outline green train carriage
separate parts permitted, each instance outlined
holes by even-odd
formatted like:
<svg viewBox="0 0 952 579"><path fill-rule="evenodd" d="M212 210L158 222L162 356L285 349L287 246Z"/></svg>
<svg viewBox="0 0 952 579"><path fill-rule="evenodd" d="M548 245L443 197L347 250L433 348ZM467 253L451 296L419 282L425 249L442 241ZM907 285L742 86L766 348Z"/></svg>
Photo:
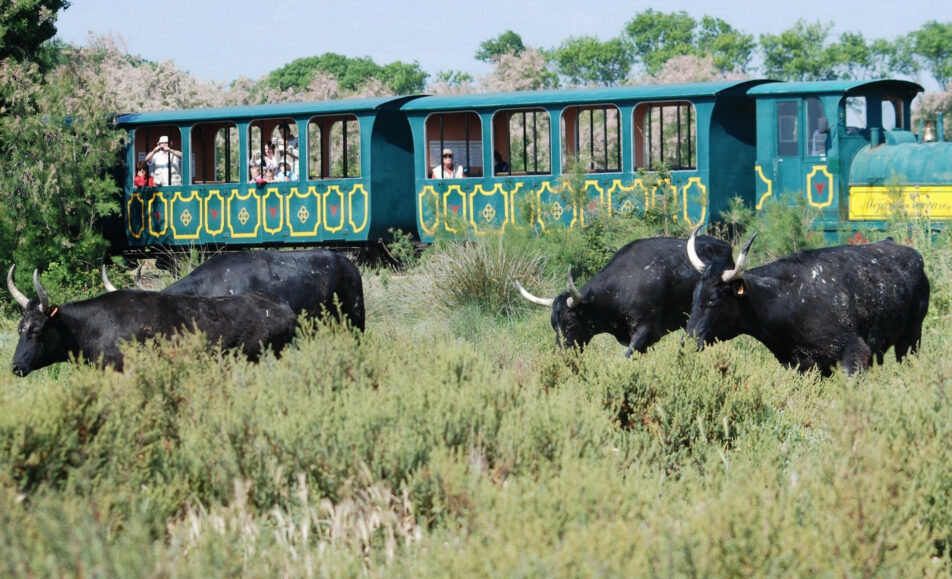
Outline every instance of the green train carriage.
<svg viewBox="0 0 952 579"><path fill-rule="evenodd" d="M671 217L693 227L725 209L736 194L752 200L749 175L753 166L755 133L753 105L744 93L762 80L665 85L433 96L410 100L402 106L411 127L416 153L414 161L415 193L418 232L422 240L431 241L440 235L489 234L510 228L583 227L593 211L634 207L643 210L669 196ZM440 153L448 147L467 171L463 178L432 178L431 170L440 164ZM656 170L663 166L670 171L670 182L656 184L640 177L638 170ZM581 191L572 191L570 176L579 163L584 183ZM508 171L494 172L494 157L497 152L509 166Z"/></svg>
<svg viewBox="0 0 952 579"><path fill-rule="evenodd" d="M409 97L364 99L153 112L117 116L116 125L129 131L123 201L125 252L182 246L205 245L236 247L332 245L362 244L385 235L389 227L413 228L414 220L412 205L412 151L406 119L398 109ZM137 161L144 160L161 136L168 137L173 149L183 152L179 171L161 187L135 187L133 179ZM249 177L254 153L263 154L268 143L277 143L276 157L293 167L294 179L282 182L257 183Z"/></svg>

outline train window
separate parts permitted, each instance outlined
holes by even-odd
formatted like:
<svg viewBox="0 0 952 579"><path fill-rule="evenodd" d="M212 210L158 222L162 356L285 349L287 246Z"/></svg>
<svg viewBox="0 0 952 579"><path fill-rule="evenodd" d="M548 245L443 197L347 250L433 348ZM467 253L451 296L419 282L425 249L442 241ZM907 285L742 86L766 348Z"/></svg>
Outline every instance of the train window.
<svg viewBox="0 0 952 579"><path fill-rule="evenodd" d="M663 167L673 170L689 170L697 168L697 129L696 114L692 103L683 101L661 103L648 103L640 105L634 110L635 130L635 167L644 167L657 171Z"/></svg>
<svg viewBox="0 0 952 579"><path fill-rule="evenodd" d="M336 115L310 118L307 129L308 157L308 179L356 178L361 176L360 126L356 115Z"/></svg>
<svg viewBox="0 0 952 579"><path fill-rule="evenodd" d="M829 124L827 119L820 99L815 97L806 98L807 122L807 129L810 135L810 139L808 148L810 156L822 156L826 155L827 145L829 137Z"/></svg>
<svg viewBox="0 0 952 579"><path fill-rule="evenodd" d="M621 131L619 110L614 105L571 106L564 110L561 118L563 171L567 172L580 163L586 173L617 172L621 170Z"/></svg>
<svg viewBox="0 0 952 579"><path fill-rule="evenodd" d="M847 134L854 134L859 133L867 128L867 104L866 97L862 96L854 96L845 98L845 114L847 130Z"/></svg>
<svg viewBox="0 0 952 579"><path fill-rule="evenodd" d="M902 116L903 106L903 102L899 97L884 96L881 103L882 107L882 128L887 130L896 129L901 129L905 128Z"/></svg>
<svg viewBox="0 0 952 579"><path fill-rule="evenodd" d="M218 122L198 124L191 128L190 166L192 170L191 176L193 184L216 183L233 183L239 180L239 143L237 126L233 123L226 123Z"/></svg>
<svg viewBox="0 0 952 579"><path fill-rule="evenodd" d="M137 168L144 162L148 174L155 186L182 185L182 146L181 133L178 127L173 125L155 125L140 128L135 131L135 157Z"/></svg>
<svg viewBox="0 0 952 579"><path fill-rule="evenodd" d="M444 178L440 171L443 166L443 151L448 148L453 156L453 177L483 177L483 157L481 136L482 132L480 117L474 112L455 112L453 113L440 113L429 116L426 121L427 178ZM456 167L461 167L462 171L458 173ZM446 177L452 176L446 173Z"/></svg>
<svg viewBox="0 0 952 579"><path fill-rule="evenodd" d="M784 101L776 103L777 125L777 152L778 156L799 156L799 151L798 146L799 140L798 103L794 101Z"/></svg>
<svg viewBox="0 0 952 579"><path fill-rule="evenodd" d="M494 175L529 174L551 174L551 156L550 117L548 112L543 109L510 109L496 112L493 118Z"/></svg>
<svg viewBox="0 0 952 579"><path fill-rule="evenodd" d="M258 167L257 172L267 180L281 181L296 180L299 173L298 150L298 132L296 120L289 118L254 120L249 126L249 146L250 152L249 167Z"/></svg>

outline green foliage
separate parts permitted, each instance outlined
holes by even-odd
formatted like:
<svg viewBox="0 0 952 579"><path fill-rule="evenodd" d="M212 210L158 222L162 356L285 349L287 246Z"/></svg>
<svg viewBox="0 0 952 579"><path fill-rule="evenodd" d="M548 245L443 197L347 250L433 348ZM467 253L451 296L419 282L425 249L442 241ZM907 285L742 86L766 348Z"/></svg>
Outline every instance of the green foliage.
<svg viewBox="0 0 952 579"><path fill-rule="evenodd" d="M501 56L509 54L517 56L521 54L525 49L521 36L511 30L507 30L495 38L484 41L480 44L480 49L475 53L475 58L483 62L495 62L499 60Z"/></svg>
<svg viewBox="0 0 952 579"><path fill-rule="evenodd" d="M71 2L64 0L23 0L12 2L4 2L0 8L0 61L11 59L22 63L35 62L44 68L52 64L49 58L50 54L44 50L45 43L56 34L55 24L58 12L69 7Z"/></svg>
<svg viewBox="0 0 952 579"><path fill-rule="evenodd" d="M302 91L306 89L318 71L328 74L336 79L341 89L350 92L356 91L371 79L376 79L386 86L395 94L409 94L423 92L428 74L422 71L417 63L409 64L397 61L381 66L368 57L354 58L334 53L325 53L319 56L300 58L270 73L265 81L268 86L280 90L293 90Z"/></svg>
<svg viewBox="0 0 952 579"><path fill-rule="evenodd" d="M952 81L952 22L940 22L932 20L924 24L922 28L910 34L912 53L923 62L924 66L932 75L943 90L948 89L950 81Z"/></svg>
<svg viewBox="0 0 952 579"><path fill-rule="evenodd" d="M616 86L624 83L632 65L632 54L629 46L620 39L613 39L603 42L592 36L583 36L579 37L570 37L557 48L552 51L552 57L556 64L558 72L572 84L602 86Z"/></svg>
<svg viewBox="0 0 952 579"><path fill-rule="evenodd" d="M688 55L702 56L711 55L717 68L724 72L735 70L743 71L747 69L754 46L752 36L741 33L722 20L705 15L699 22L684 11L665 13L648 9L639 13L625 25L624 34L633 47L635 58L647 75L658 75L665 63L677 56Z"/></svg>
<svg viewBox="0 0 952 579"><path fill-rule="evenodd" d="M387 247L394 258L405 268L411 267L417 263L418 257L415 244L413 242L413 234L408 232L404 232L400 229L389 228L388 231L393 237L392 241Z"/></svg>
<svg viewBox="0 0 952 579"><path fill-rule="evenodd" d="M470 305L477 307L480 311L493 315L510 317L525 309L525 303L515 289L513 281L537 278L542 275L544 259L541 255L524 249L510 247L499 238L480 238L473 242L448 242L427 253L422 267L424 273L434 280L434 288L438 289L435 300L450 309Z"/></svg>
<svg viewBox="0 0 952 579"><path fill-rule="evenodd" d="M119 213L118 190L111 173L117 162L123 134L108 128L102 95L103 87L66 63L43 77L33 65L18 65L5 60L0 66L0 100L8 102L7 113L0 117L0 164L1 216L16 218L3 226L9 237L0 261L19 264L26 271L54 262L62 263L80 282L80 277L95 269L107 245L98 229L103 217Z"/></svg>

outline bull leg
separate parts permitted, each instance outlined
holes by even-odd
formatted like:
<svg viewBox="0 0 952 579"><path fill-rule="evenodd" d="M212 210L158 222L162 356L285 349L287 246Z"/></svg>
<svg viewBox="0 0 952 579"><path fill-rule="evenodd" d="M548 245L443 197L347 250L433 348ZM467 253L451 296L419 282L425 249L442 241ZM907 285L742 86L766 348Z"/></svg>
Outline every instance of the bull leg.
<svg viewBox="0 0 952 579"><path fill-rule="evenodd" d="M659 338L653 333L649 327L643 325L638 327L632 337L625 355L628 359L635 350L642 354L646 352L647 348L657 342Z"/></svg>
<svg viewBox="0 0 952 579"><path fill-rule="evenodd" d="M848 376L852 376L854 373L866 370L871 364L873 354L871 349L863 339L857 336L846 346L840 361L841 365Z"/></svg>
<svg viewBox="0 0 952 579"><path fill-rule="evenodd" d="M921 326L914 331L900 336L894 348L897 362L901 362L906 354L910 353L917 354L921 338Z"/></svg>

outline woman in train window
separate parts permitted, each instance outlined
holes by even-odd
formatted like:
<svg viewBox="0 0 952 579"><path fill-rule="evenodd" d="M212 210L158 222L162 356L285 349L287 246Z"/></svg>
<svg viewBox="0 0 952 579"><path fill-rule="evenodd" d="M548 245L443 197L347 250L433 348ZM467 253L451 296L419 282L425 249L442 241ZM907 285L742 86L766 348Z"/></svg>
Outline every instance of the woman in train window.
<svg viewBox="0 0 952 579"><path fill-rule="evenodd" d="M444 148L442 152L442 164L434 167L431 172L431 178L437 179L440 178L464 178L464 173L462 165L454 164L454 154L452 150L448 148Z"/></svg>

